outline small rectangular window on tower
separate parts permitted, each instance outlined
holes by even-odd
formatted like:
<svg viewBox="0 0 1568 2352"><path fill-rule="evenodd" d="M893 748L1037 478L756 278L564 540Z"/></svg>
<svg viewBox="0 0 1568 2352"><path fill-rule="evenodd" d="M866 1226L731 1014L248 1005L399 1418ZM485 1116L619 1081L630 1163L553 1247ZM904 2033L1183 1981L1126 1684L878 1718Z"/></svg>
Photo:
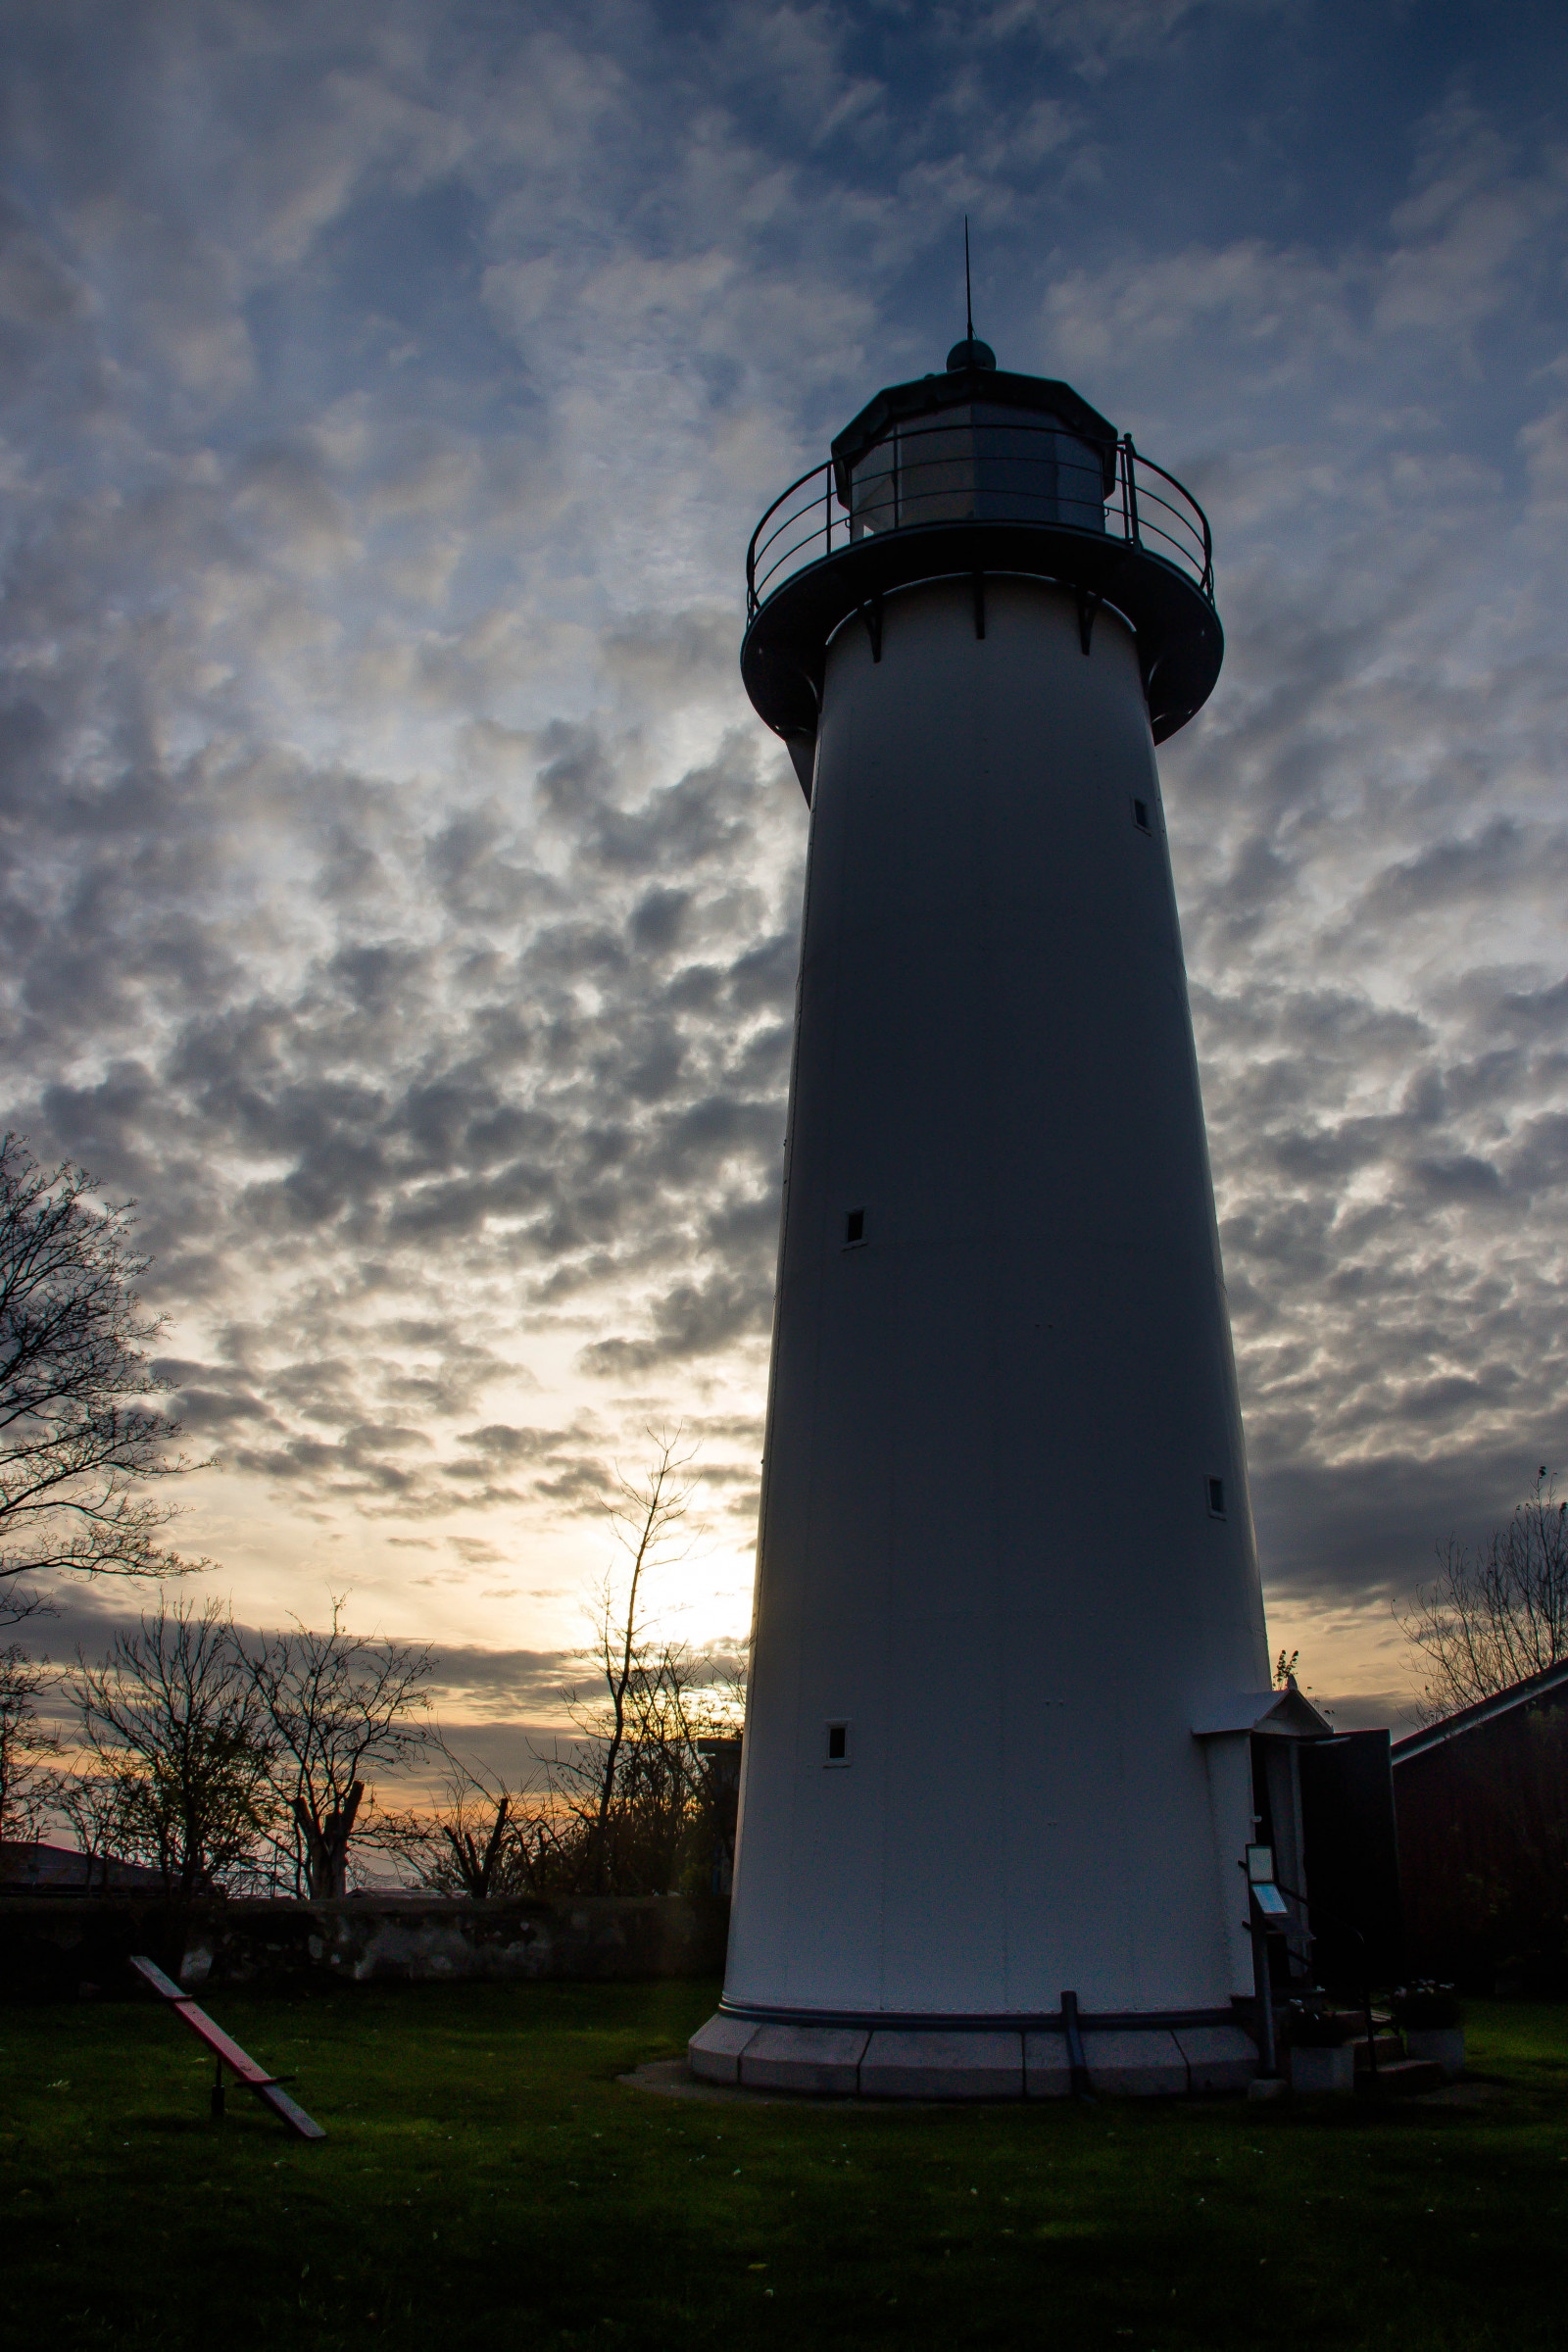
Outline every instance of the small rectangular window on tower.
<svg viewBox="0 0 1568 2352"><path fill-rule="evenodd" d="M1221 1477L1209 1476L1206 1482L1209 1516L1221 1519L1226 1517L1225 1484Z"/></svg>
<svg viewBox="0 0 1568 2352"><path fill-rule="evenodd" d="M852 1247L863 1244L865 1237L865 1209L854 1208L846 1212L845 1223L845 1247Z"/></svg>
<svg viewBox="0 0 1568 2352"><path fill-rule="evenodd" d="M847 1765L850 1760L850 1725L845 1721L829 1722L825 1727L826 1737L824 1763L830 1765Z"/></svg>
<svg viewBox="0 0 1568 2352"><path fill-rule="evenodd" d="M1152 829L1150 814L1149 804L1144 800L1135 798L1132 802L1133 818L1136 826L1147 833L1152 833Z"/></svg>

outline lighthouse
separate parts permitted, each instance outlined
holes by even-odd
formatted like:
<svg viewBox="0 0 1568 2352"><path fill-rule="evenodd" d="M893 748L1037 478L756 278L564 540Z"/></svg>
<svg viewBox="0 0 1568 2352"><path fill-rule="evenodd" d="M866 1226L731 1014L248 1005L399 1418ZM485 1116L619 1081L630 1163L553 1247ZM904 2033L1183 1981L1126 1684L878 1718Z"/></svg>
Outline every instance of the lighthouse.
<svg viewBox="0 0 1568 2352"><path fill-rule="evenodd" d="M786 744L810 812L737 1857L723 2005L690 2044L692 2069L712 2080L853 2095L1034 2096L1084 2084L1171 2092L1245 2082L1257 2061L1245 2026L1254 1984L1244 1858L1269 1804L1260 1752L1330 1729L1297 1694L1272 1691L1225 1290L1155 747L1203 705L1222 662L1208 524L1195 500L1067 384L1004 370L970 329L939 372L881 390L764 516L751 545L742 676L757 712ZM1290 1775L1275 1778L1273 1839L1290 1856Z"/></svg>

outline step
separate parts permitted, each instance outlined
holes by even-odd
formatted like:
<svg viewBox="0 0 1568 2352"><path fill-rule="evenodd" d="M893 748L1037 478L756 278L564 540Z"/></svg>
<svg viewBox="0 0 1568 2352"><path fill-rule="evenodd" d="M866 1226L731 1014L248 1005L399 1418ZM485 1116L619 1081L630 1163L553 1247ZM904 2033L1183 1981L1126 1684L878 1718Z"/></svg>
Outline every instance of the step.
<svg viewBox="0 0 1568 2352"><path fill-rule="evenodd" d="M1374 2048L1379 2072L1389 2066L1403 2062L1406 2054L1401 2037L1396 2033L1379 2033L1370 2047L1364 2034L1354 2042L1356 2073L1371 2072L1372 2060L1371 2052Z"/></svg>

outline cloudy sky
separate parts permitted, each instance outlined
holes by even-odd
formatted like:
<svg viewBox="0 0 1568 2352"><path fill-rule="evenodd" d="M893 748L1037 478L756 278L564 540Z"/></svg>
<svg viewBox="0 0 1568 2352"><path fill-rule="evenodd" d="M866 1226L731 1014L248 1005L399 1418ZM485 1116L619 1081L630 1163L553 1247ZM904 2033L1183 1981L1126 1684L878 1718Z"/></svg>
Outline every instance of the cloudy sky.
<svg viewBox="0 0 1568 2352"><path fill-rule="evenodd" d="M935 368L962 322L961 218L974 221L976 323L1008 367L1062 376L1194 489L1212 515L1228 663L1211 705L1162 755L1273 1627L1346 1721L1382 1720L1411 1680L1389 1611L1449 1530L1486 1527L1564 1446L1568 1060L1561 582L1568 503L1568 16L1532 0L986 0L541 6L529 0L10 0L0 315L5 500L0 839L5 1114L47 1159L67 1153L138 1201L187 1431L222 1463L188 1483L181 1538L252 1623L350 1593L354 1621L443 1647L450 1712L539 1715L579 1634L578 1591L605 1561L602 1494L676 1420L700 1443L706 1538L665 1588L673 1627L700 1643L743 1633L748 1612L806 808L739 688L743 553L754 518L880 384Z"/></svg>

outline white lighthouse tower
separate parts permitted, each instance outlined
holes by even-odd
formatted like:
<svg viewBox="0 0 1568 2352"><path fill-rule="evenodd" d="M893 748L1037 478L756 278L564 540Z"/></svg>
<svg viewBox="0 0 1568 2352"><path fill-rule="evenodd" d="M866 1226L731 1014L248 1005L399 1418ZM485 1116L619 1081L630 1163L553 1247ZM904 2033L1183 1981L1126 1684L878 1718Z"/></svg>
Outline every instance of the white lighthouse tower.
<svg viewBox="0 0 1568 2352"><path fill-rule="evenodd" d="M743 675L756 709L787 744L811 808L738 1853L723 2007L691 2044L693 2069L717 2080L866 2094L1025 2095L1082 2082L1165 2091L1247 2078L1254 2059L1233 2004L1253 1990L1242 1861L1255 1816L1254 1733L1307 1729L1271 1690L1220 1251L1154 747L1204 703L1222 661L1206 522L1194 501L1066 385L1004 371L971 332L939 373L882 391L764 518L752 545Z"/></svg>

